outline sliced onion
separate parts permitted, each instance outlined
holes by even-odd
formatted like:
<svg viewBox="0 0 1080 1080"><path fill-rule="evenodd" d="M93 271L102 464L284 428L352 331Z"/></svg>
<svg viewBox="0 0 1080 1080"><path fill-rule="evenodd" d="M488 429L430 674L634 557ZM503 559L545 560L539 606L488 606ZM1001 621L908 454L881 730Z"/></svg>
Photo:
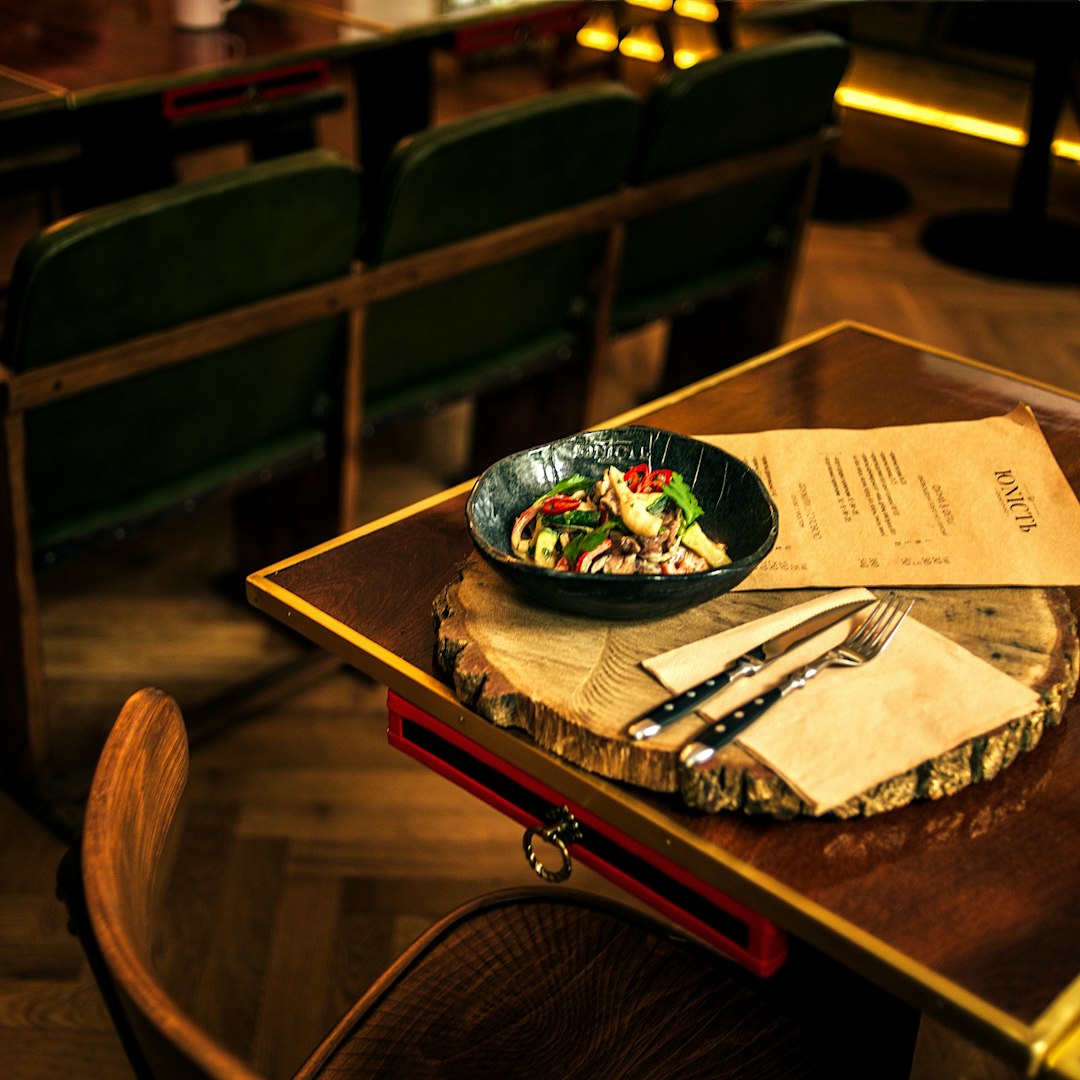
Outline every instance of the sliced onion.
<svg viewBox="0 0 1080 1080"><path fill-rule="evenodd" d="M585 573L590 572L590 568L596 560L598 556L609 551L612 545L611 539L607 537L593 549L582 554L578 561L577 568L578 572Z"/></svg>
<svg viewBox="0 0 1080 1080"><path fill-rule="evenodd" d="M525 527L537 516L538 508L534 506L527 509L517 517L512 528L511 539L511 546L516 555L523 558L527 556L527 541L523 540L523 534Z"/></svg>

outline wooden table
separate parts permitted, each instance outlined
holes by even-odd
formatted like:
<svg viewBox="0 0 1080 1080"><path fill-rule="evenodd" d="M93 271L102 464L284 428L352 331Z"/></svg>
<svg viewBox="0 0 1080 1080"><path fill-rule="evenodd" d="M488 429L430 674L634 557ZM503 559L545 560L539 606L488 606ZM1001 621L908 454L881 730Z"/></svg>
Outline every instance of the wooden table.
<svg viewBox="0 0 1080 1080"><path fill-rule="evenodd" d="M11 73L57 89L75 106L110 99L123 98L182 85L226 68L231 71L253 70L286 56L294 59L321 57L349 49L335 26L320 18L273 13L253 3L230 12L223 28L204 31L179 29L173 23L172 0L0 0L0 66Z"/></svg>
<svg viewBox="0 0 1080 1080"><path fill-rule="evenodd" d="M61 89L43 84L17 73L0 69L0 110L19 111L25 113L64 107L63 97Z"/></svg>
<svg viewBox="0 0 1080 1080"><path fill-rule="evenodd" d="M232 12L222 29L196 31L177 29L172 22L172 0L34 0L0 0L0 71L59 97L68 118L63 137L76 140L80 152L66 179L63 211L71 212L173 183L175 154L204 136L222 142L243 138L249 130L266 139L287 100L295 107L305 92L305 105L319 92L332 96L330 64L356 51L357 42L342 42L337 27L323 19L248 6ZM38 106L30 99L15 99L0 109L0 143L7 143L9 132L26 127L28 110ZM196 91L202 95L197 110L182 96ZM219 121L220 132L208 133L207 121Z"/></svg>
<svg viewBox="0 0 1080 1080"><path fill-rule="evenodd" d="M592 776L462 707L437 673L431 603L471 550L462 514L469 485L463 485L251 576L250 601L387 685L394 705L434 721L405 733L431 760L522 821L537 826L548 809L566 807L581 825L582 837L570 850L644 895L688 926L710 929L710 903L720 922L739 909L723 906L728 895L1023 1070L1053 1062L1080 1023L1080 710L1073 704L1063 723L995 779L952 796L864 819L763 820L735 814L704 815L689 811L676 800ZM619 418L691 433L752 431L784 427L863 427L978 418L1002 414L1022 400L1032 407L1067 477L1080 486L1080 398L862 327L840 324ZM1076 612L1080 590L1069 591Z"/></svg>
<svg viewBox="0 0 1080 1080"><path fill-rule="evenodd" d="M186 30L173 26L171 0L0 0L0 142L4 124L35 104L26 91L61 96L75 116L84 151L82 206L167 183L157 143L165 138L161 112L179 90L295 69L298 65L343 64L355 94L356 155L369 177L375 176L395 143L403 136L428 126L432 113L431 50L452 35L493 23L517 25L523 32L547 32L581 5L535 0L493 4L488 0L446 5L425 0L247 0L228 14L222 29Z"/></svg>

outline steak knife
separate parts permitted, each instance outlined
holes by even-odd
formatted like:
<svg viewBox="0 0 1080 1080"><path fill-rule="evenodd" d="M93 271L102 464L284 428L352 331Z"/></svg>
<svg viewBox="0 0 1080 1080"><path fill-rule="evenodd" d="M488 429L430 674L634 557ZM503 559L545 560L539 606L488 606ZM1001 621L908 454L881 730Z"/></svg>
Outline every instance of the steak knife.
<svg viewBox="0 0 1080 1080"><path fill-rule="evenodd" d="M750 650L730 663L721 671L682 693L669 699L653 710L630 724L625 733L638 742L650 738L694 711L726 686L740 678L754 675L799 644L845 619L858 610L874 602L873 598L852 601L820 611Z"/></svg>

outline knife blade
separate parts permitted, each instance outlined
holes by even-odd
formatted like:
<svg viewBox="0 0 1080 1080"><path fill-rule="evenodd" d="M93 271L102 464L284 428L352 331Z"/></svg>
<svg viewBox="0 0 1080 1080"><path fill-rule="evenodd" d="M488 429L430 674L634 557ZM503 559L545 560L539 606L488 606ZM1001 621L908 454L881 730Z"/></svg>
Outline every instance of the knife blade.
<svg viewBox="0 0 1080 1080"><path fill-rule="evenodd" d="M719 672L691 688L669 699L629 725L625 733L634 740L641 741L652 737L695 710L725 687L740 678L754 675L799 644L831 627L875 600L870 598L851 601L820 611L753 648L731 662Z"/></svg>

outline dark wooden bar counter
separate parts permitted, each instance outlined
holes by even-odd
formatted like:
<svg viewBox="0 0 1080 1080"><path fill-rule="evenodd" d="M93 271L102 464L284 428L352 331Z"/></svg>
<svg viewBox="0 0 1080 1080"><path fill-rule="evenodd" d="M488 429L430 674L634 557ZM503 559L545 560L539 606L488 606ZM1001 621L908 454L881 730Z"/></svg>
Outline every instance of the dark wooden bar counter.
<svg viewBox="0 0 1080 1080"><path fill-rule="evenodd" d="M369 33L359 40L342 40L338 26L319 17L247 5L229 13L225 26L207 30L184 30L173 25L172 0L82 0L78 3L0 1L0 70L19 80L53 89L67 116L61 140L74 141L78 151L64 177L63 213L73 212L172 184L176 179L175 154L233 141L261 140L257 157L297 149L295 130L301 122L312 123L322 110L341 108L345 96L334 88L331 66L377 38ZM0 140L9 139L30 113L34 102L17 100L0 112ZM42 139L49 136L36 117L30 116Z"/></svg>
<svg viewBox="0 0 1080 1080"><path fill-rule="evenodd" d="M0 16L7 25L0 37L0 65L15 74L52 84L65 92L74 106L140 95L168 88L214 72L248 70L285 59L325 58L355 50L357 39L344 40L337 26L326 19L251 5L230 13L221 30L189 31L173 26L171 0L111 2L88 0L73 4L43 0L31 5L10 0L0 0Z"/></svg>
<svg viewBox="0 0 1080 1080"><path fill-rule="evenodd" d="M485 0L450 6L413 0L407 3L378 0L346 5L338 0L248 0L229 12L221 28L190 30L174 26L172 0L34 0L0 0L0 125L35 105L26 90L57 94L72 116L84 153L79 208L166 183L169 179L153 152L165 138L161 120L169 120L170 94L192 87L216 92L224 82L250 80L244 104L255 117L275 95L282 97L281 80L297 77L297 67L321 64L343 73L354 97L355 153L372 183L397 140L431 124L433 88L431 51L471 28L508 24L525 34L569 31L578 5L539 0L492 3ZM132 141L141 145L140 155L127 153ZM266 94L266 76L276 81L272 94Z"/></svg>
<svg viewBox="0 0 1080 1080"><path fill-rule="evenodd" d="M769 820L732 814L704 815L688 811L673 797L656 795L589 775L462 707L434 663L431 604L471 548L464 521L465 485L250 577L250 601L382 682L419 708L483 746L513 770L530 774L590 818L602 821L677 869L733 896L1023 1070L1046 1066L1080 1021L1080 709L1073 703L1062 723L996 778L939 801L926 801L870 818ZM862 327L840 324L619 418L698 435L800 427L860 428L982 418L1006 413L1021 400L1030 406L1073 489L1080 487L1080 398ZM1072 611L1080 606L1080 590L1069 590Z"/></svg>

